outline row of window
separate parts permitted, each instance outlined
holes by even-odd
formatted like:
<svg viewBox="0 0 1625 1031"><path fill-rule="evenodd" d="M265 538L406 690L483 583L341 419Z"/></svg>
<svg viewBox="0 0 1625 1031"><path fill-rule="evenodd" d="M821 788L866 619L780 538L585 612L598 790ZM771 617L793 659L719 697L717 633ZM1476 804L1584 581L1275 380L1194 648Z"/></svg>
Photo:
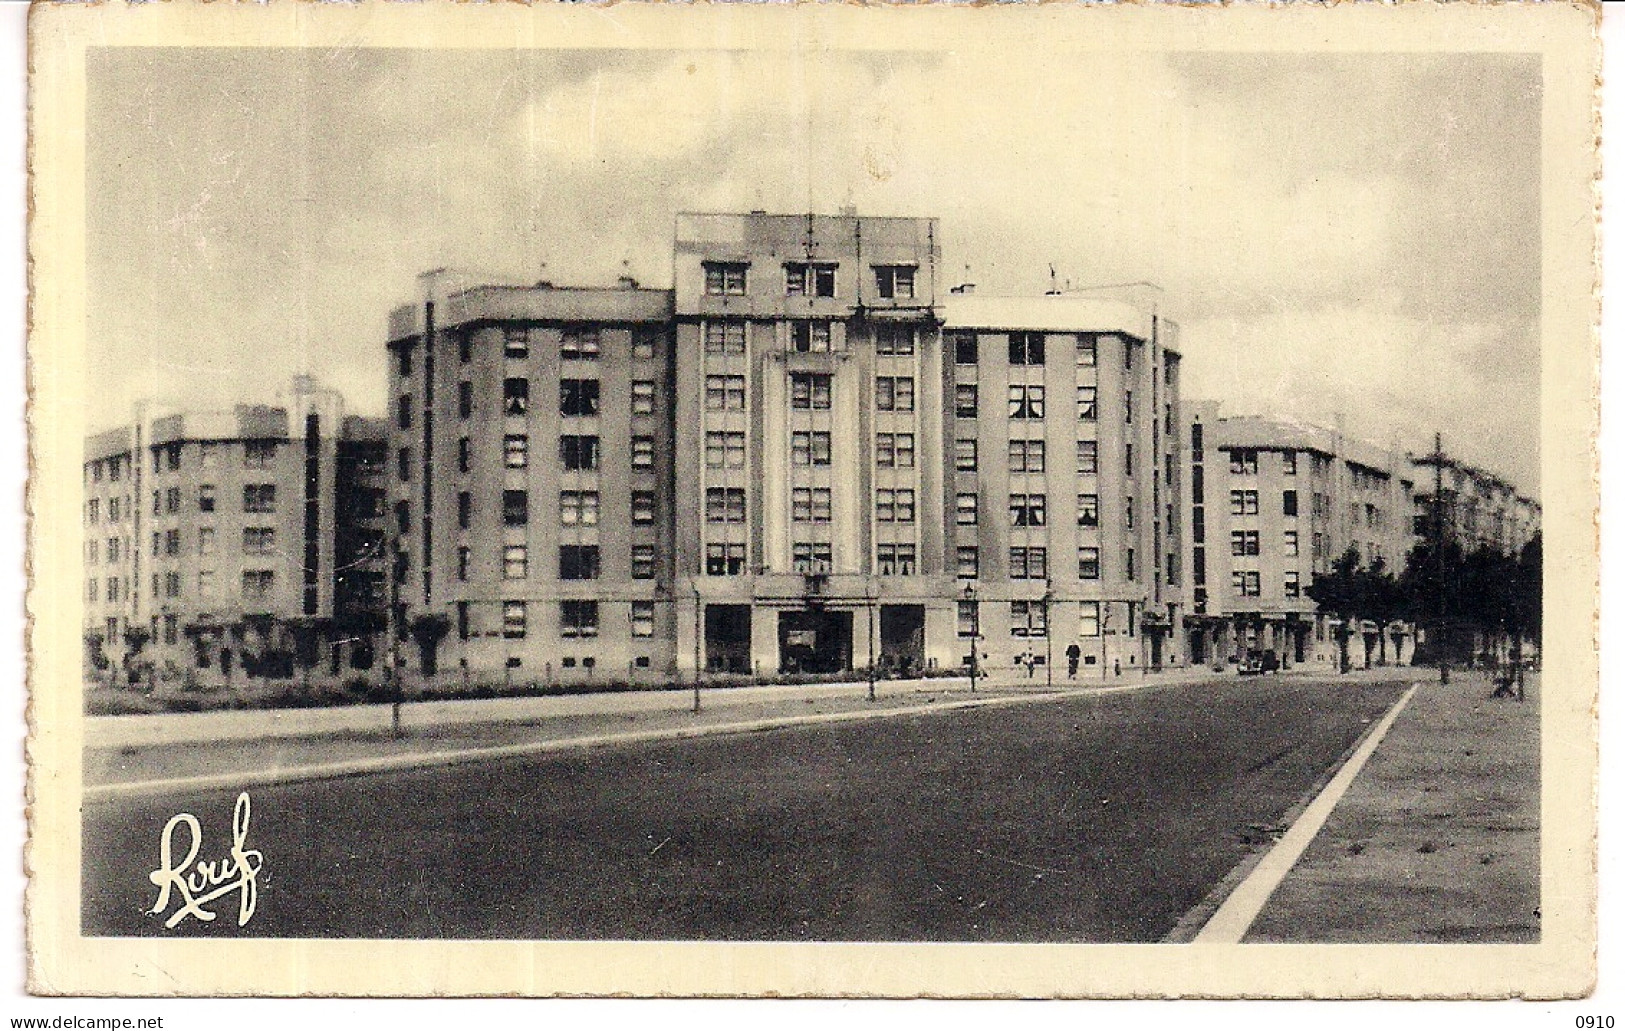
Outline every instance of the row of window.
<svg viewBox="0 0 1625 1031"><path fill-rule="evenodd" d="M1229 448L1229 466L1231 474L1240 475L1257 475L1259 470L1259 449L1247 448ZM1297 474L1297 452L1288 450L1281 453L1281 474L1292 476Z"/></svg>
<svg viewBox="0 0 1625 1031"><path fill-rule="evenodd" d="M559 602L559 635L564 638L597 638L600 628L600 602L593 600L568 600ZM511 600L502 602L502 636L507 639L524 639L529 631L529 610L526 601ZM653 637L655 620L653 601L632 601L629 607L629 627L632 638ZM458 603L458 636L464 640L471 636L467 603Z"/></svg>
<svg viewBox="0 0 1625 1031"><path fill-rule="evenodd" d="M784 296L837 297L838 262L785 262L782 267ZM748 291L750 264L746 262L703 262L705 294L716 296L744 296ZM883 264L870 266L876 295L884 299L907 299L915 297L916 265Z"/></svg>
<svg viewBox="0 0 1625 1031"><path fill-rule="evenodd" d="M1261 593L1260 573L1256 571L1233 571L1232 576L1232 590L1235 597L1259 597ZM1283 578L1283 593L1285 598L1299 598L1301 593L1300 573L1296 571L1286 571Z"/></svg>
<svg viewBox="0 0 1625 1031"><path fill-rule="evenodd" d="M1008 603L1010 633L1013 638L1048 637L1049 603L1039 600L1019 600ZM1066 602L1078 608L1078 636L1082 638L1099 637L1102 630L1101 603L1097 601ZM980 637L980 605L977 601L958 601L957 618L957 636L962 639L976 639ZM1127 632L1132 636L1132 623L1133 611L1130 607L1130 628Z"/></svg>
<svg viewBox="0 0 1625 1031"><path fill-rule="evenodd" d="M1232 530L1231 535L1231 552L1233 556L1258 556L1260 552L1260 532L1255 530ZM1295 530L1289 530L1282 533L1282 555L1289 557L1299 556L1299 533Z"/></svg>
<svg viewBox="0 0 1625 1031"><path fill-rule="evenodd" d="M596 545L561 545L558 549L558 579L576 581L601 579L602 575L601 548ZM509 544L501 547L502 578L506 580L523 580L530 576L529 547ZM629 549L631 579L655 579L658 552L652 544L636 544ZM471 574L472 550L464 545L457 550L457 580L466 582Z"/></svg>
<svg viewBox="0 0 1625 1031"><path fill-rule="evenodd" d="M1045 366L1048 336L1038 332L1014 332L1006 335L1008 363L1013 366ZM957 365L973 366L979 364L979 348L981 337L974 333L954 332L949 334L950 344ZM1077 367L1084 368L1096 367L1098 359L1098 343L1096 335L1075 335L1074 361ZM1130 341L1124 349L1124 368L1132 371L1135 351L1134 344ZM1171 384L1171 366L1167 372Z"/></svg>
<svg viewBox="0 0 1625 1031"><path fill-rule="evenodd" d="M260 601L274 595L276 578L274 570L244 570L241 575L241 595L244 600ZM87 582L86 597L88 602L95 603L99 600L113 603L128 599L129 581L109 576L105 581L105 596L101 594L97 578L90 578ZM163 598L176 599L182 595L182 576L177 571L153 575L151 579L151 596L155 599ZM197 592L200 599L216 598L217 578L214 570L200 570L197 574Z"/></svg>
<svg viewBox="0 0 1625 1031"><path fill-rule="evenodd" d="M597 361L603 352L603 341L599 327L591 325L570 325L558 330L558 355L560 359L572 361ZM511 325L504 328L503 352L505 358L521 360L531 357L533 344L546 343L550 338L547 331L537 327ZM651 359L655 357L658 339L664 331L645 327L632 330L631 339L631 354L634 359ZM395 348L396 370L399 377L410 377L413 372L413 352L409 346ZM471 337L465 333L456 334L460 364L470 364L473 358Z"/></svg>

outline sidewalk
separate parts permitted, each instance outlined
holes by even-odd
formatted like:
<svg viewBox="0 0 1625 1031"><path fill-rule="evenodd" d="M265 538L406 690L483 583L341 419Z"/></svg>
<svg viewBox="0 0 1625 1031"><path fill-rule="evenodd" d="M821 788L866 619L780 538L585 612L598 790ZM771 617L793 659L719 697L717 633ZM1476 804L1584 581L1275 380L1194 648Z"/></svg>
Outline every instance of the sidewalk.
<svg viewBox="0 0 1625 1031"><path fill-rule="evenodd" d="M1529 675L1526 702L1489 698L1494 688L1488 674L1456 671L1448 685L1439 684L1436 673L1417 669L1419 688L1314 840L1264 906L1245 937L1245 942L1520 943L1539 941L1540 717L1538 675Z"/></svg>

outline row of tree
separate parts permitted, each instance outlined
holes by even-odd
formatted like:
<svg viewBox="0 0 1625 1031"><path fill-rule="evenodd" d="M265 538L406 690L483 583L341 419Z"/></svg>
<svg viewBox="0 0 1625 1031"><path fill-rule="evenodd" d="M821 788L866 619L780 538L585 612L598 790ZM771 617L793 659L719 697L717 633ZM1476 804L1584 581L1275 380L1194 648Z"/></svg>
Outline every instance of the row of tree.
<svg viewBox="0 0 1625 1031"><path fill-rule="evenodd" d="M1429 629L1426 647L1413 657L1413 662L1468 661L1485 652L1495 658L1505 647L1517 669L1523 669L1523 641L1538 638L1541 630L1542 545L1539 533L1515 555L1506 555L1487 547L1465 552L1455 541L1424 542L1413 548L1398 576L1390 572L1380 557L1366 565L1357 549L1352 547L1334 562L1330 573L1316 575L1306 590L1320 613L1341 621L1337 634L1340 670L1349 669L1348 643L1356 627L1366 621L1375 622L1386 662L1386 627L1398 621L1410 622Z"/></svg>

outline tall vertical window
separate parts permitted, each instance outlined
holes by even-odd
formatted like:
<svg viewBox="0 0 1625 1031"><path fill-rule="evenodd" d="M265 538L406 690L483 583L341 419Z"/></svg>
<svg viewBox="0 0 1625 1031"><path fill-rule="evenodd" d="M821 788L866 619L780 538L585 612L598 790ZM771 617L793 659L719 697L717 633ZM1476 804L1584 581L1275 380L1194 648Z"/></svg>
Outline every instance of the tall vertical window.
<svg viewBox="0 0 1625 1031"><path fill-rule="evenodd" d="M974 493L958 493L955 497L955 519L956 525L965 526L973 526L978 524L978 495Z"/></svg>
<svg viewBox="0 0 1625 1031"><path fill-rule="evenodd" d="M1098 415L1097 402L1097 388L1092 385L1081 385L1077 387L1078 417L1079 421L1095 421Z"/></svg>
<svg viewBox="0 0 1625 1031"><path fill-rule="evenodd" d="M457 517L459 529L469 529L472 521L472 494L467 491L460 491L457 495Z"/></svg>
<svg viewBox="0 0 1625 1031"><path fill-rule="evenodd" d="M1286 598L1300 598L1301 590L1300 573L1295 570L1289 570L1284 573L1283 591Z"/></svg>
<svg viewBox="0 0 1625 1031"><path fill-rule="evenodd" d="M956 364L973 366L978 364L978 337L972 333L959 333L952 336L952 344Z"/></svg>
<svg viewBox="0 0 1625 1031"><path fill-rule="evenodd" d="M1045 337L1043 333L1035 332L1016 332L1009 335L1008 355L1010 364L1017 366L1037 366L1045 364Z"/></svg>
<svg viewBox="0 0 1625 1031"><path fill-rule="evenodd" d="M509 326L504 328L504 354L505 358L520 359L528 357L529 353L529 334L527 328L523 326Z"/></svg>
<svg viewBox="0 0 1625 1031"><path fill-rule="evenodd" d="M957 636L961 639L975 640L979 635L978 603L974 600L959 600L956 606L956 624Z"/></svg>
<svg viewBox="0 0 1625 1031"><path fill-rule="evenodd" d="M504 463L506 468L524 468L528 466L528 436L523 434L509 434L504 437Z"/></svg>
<svg viewBox="0 0 1625 1031"><path fill-rule="evenodd" d="M471 468L471 442L469 437L459 437L457 455L457 465L459 473L468 473Z"/></svg>
<svg viewBox="0 0 1625 1031"><path fill-rule="evenodd" d="M470 381L465 380L458 382L458 414L460 419L468 419L472 417L473 407L473 386Z"/></svg>
<svg viewBox="0 0 1625 1031"><path fill-rule="evenodd" d="M510 489L503 492L503 521L506 526L522 526L528 524L528 491Z"/></svg>
<svg viewBox="0 0 1625 1031"><path fill-rule="evenodd" d="M656 402L656 385L653 381L635 380L631 383L630 405L631 415L650 415L654 413Z"/></svg>
<svg viewBox="0 0 1625 1031"><path fill-rule="evenodd" d="M1094 440L1079 440L1076 446L1076 472L1081 475L1093 475L1098 473L1098 442Z"/></svg>
<svg viewBox="0 0 1625 1031"><path fill-rule="evenodd" d="M956 578L972 580L979 578L979 548L975 546L959 546L956 550Z"/></svg>
<svg viewBox="0 0 1625 1031"><path fill-rule="evenodd" d="M1298 515L1298 495L1296 490L1285 490L1282 494L1282 507L1283 515L1289 517L1294 517Z"/></svg>
<svg viewBox="0 0 1625 1031"><path fill-rule="evenodd" d="M1283 531L1282 553L1285 557L1297 557L1299 554L1299 536L1298 531L1293 530Z"/></svg>
<svg viewBox="0 0 1625 1031"><path fill-rule="evenodd" d="M635 329L632 333L631 347L633 359L653 359L655 355L659 331L645 328L646 329Z"/></svg>
<svg viewBox="0 0 1625 1031"><path fill-rule="evenodd" d="M978 409L978 388L976 384L956 384L955 389L955 416L961 418L976 418Z"/></svg>
<svg viewBox="0 0 1625 1031"><path fill-rule="evenodd" d="M1009 575L1011 579L1030 579L1043 580L1048 578L1047 563L1047 548L1042 546L1032 547L1017 546L1009 548Z"/></svg>
<svg viewBox="0 0 1625 1031"><path fill-rule="evenodd" d="M631 522L635 525L650 525L656 521L657 505L656 495L653 491L631 491L630 508Z"/></svg>
<svg viewBox="0 0 1625 1031"><path fill-rule="evenodd" d="M1282 453L1282 469L1283 475L1293 476L1297 474L1297 455L1295 451L1287 450Z"/></svg>
<svg viewBox="0 0 1625 1031"><path fill-rule="evenodd" d="M630 568L632 579L651 579L655 578L656 555L655 546L648 544L632 545Z"/></svg>
<svg viewBox="0 0 1625 1031"><path fill-rule="evenodd" d="M198 507L200 512L211 512L215 511L216 502L215 487L211 484L201 484L198 489ZM110 518L117 518L113 514L113 507L110 503L109 510ZM94 521L94 513L91 520ZM96 504L93 500L92 505Z"/></svg>
<svg viewBox="0 0 1625 1031"><path fill-rule="evenodd" d="M746 294L748 263L722 262L703 262L704 286L706 295L742 295Z"/></svg>
<svg viewBox="0 0 1625 1031"><path fill-rule="evenodd" d="M1096 601L1079 602L1078 621L1078 637L1101 637L1101 626L1100 603Z"/></svg>
<svg viewBox="0 0 1625 1031"><path fill-rule="evenodd" d="M503 550L503 578L507 580L518 580L525 579L528 575L528 551L525 545L504 545Z"/></svg>
<svg viewBox="0 0 1625 1031"><path fill-rule="evenodd" d="M529 380L522 377L509 377L504 380L504 414L508 416L523 416L528 412L529 396Z"/></svg>
<svg viewBox="0 0 1625 1031"><path fill-rule="evenodd" d="M525 601L504 601L502 611L503 620L502 629L502 636L507 639L521 639L526 636L527 626L527 610Z"/></svg>
<svg viewBox="0 0 1625 1031"><path fill-rule="evenodd" d="M911 433L877 433L876 438L876 466L886 468L912 468L915 464L915 436Z"/></svg>
<svg viewBox="0 0 1625 1031"><path fill-rule="evenodd" d="M1038 439L1031 440L1011 440L1008 445L1008 468L1011 473L1040 473L1044 471L1045 463L1045 441Z"/></svg>
<svg viewBox="0 0 1625 1031"><path fill-rule="evenodd" d="M1099 523L1099 497L1095 494L1079 494L1077 500L1077 525L1081 527L1097 527Z"/></svg>
<svg viewBox="0 0 1625 1031"><path fill-rule="evenodd" d="M655 462L655 448L654 437L647 435L634 435L631 440L631 467L635 470L649 470L654 468Z"/></svg>
<svg viewBox="0 0 1625 1031"><path fill-rule="evenodd" d="M655 608L653 601L632 601L630 608L630 633L633 638L648 638L654 636Z"/></svg>
<svg viewBox="0 0 1625 1031"><path fill-rule="evenodd" d="M970 438L961 438L955 440L955 469L959 472L976 472L978 467L978 443L976 439Z"/></svg>
<svg viewBox="0 0 1625 1031"><path fill-rule="evenodd" d="M408 395L400 395L397 399L396 421L399 429L409 429L412 424L412 397Z"/></svg>
<svg viewBox="0 0 1625 1031"><path fill-rule="evenodd" d="M1097 345L1095 336L1085 334L1081 334L1077 337L1076 352L1076 366L1081 367L1094 367L1097 363Z"/></svg>

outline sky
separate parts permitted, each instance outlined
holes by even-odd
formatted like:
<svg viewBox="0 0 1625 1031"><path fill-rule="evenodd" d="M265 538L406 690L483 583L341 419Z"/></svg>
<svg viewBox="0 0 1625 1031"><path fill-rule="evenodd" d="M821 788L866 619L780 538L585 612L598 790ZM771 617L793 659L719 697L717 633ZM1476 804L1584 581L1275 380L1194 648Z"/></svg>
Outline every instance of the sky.
<svg viewBox="0 0 1625 1031"><path fill-rule="evenodd" d="M968 280L982 293L1033 293L1060 286L1153 281L1181 331L1186 397L1219 397L1230 414L1282 414L1344 427L1375 442L1426 450L1441 431L1448 452L1539 491L1540 67L1537 56L1481 54L1086 53L1065 61L966 51L493 51L125 48L91 53L87 117L89 428L114 425L144 396L201 408L268 399L295 372L310 372L345 393L355 411L383 413L387 312L413 298L417 273L442 266L478 270L500 281L608 284L625 272L652 286L670 286L673 215L679 211L835 212L940 217L945 285Z"/></svg>

